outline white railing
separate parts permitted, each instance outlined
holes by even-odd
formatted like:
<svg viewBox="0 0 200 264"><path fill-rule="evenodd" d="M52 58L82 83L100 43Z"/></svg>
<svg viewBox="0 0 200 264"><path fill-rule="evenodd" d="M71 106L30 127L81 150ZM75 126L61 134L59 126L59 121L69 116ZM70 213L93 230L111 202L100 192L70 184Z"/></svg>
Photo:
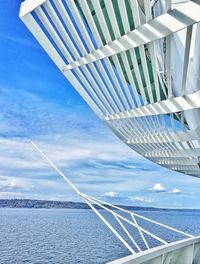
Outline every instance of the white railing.
<svg viewBox="0 0 200 264"><path fill-rule="evenodd" d="M140 224L138 224L138 219L141 219L147 222L163 228L171 231L188 238L192 238L195 237L185 232L179 230L146 217L120 207L106 202L82 193L75 187L72 183L49 159L40 149L36 144L31 141L31 143L34 147L49 163L68 183L76 192L88 205L104 223L123 244L132 254L143 251L150 248L150 246L145 236L146 235L157 241L162 245L166 245L170 243L157 235L149 231ZM132 228L137 230L145 246L146 247L141 247L133 236L123 223L123 222L130 225ZM109 213L113 216L116 221L116 223L110 223L99 209L102 209ZM129 241L129 242L121 235L119 233L114 226L117 223L122 229L123 231ZM120 213L126 214L130 217L126 217Z"/></svg>

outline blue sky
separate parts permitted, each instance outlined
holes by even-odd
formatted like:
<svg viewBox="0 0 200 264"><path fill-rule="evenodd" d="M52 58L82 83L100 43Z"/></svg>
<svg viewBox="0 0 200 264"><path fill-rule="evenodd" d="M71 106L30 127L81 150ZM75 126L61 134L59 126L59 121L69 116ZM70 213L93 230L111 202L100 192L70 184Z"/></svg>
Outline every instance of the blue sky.
<svg viewBox="0 0 200 264"><path fill-rule="evenodd" d="M30 145L29 140L34 140L41 148L70 179L83 192L114 203L144 206L181 208L200 208L200 179L194 178L170 171L152 163L137 154L122 143L95 115L58 70L20 20L18 16L21 1L8 0L3 2L3 6L0 10L0 123L0 198L22 198L68 200L78 201L79 199L63 180Z"/></svg>

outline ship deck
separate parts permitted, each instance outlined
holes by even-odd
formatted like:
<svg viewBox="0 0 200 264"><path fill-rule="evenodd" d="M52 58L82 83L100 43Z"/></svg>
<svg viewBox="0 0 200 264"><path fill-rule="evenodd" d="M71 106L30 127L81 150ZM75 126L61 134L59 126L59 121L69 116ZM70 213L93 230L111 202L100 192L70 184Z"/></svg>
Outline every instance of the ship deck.
<svg viewBox="0 0 200 264"><path fill-rule="evenodd" d="M151 249L135 254L107 263L110 264L200 264L200 237L195 237L197 238L191 238L164 245Z"/></svg>

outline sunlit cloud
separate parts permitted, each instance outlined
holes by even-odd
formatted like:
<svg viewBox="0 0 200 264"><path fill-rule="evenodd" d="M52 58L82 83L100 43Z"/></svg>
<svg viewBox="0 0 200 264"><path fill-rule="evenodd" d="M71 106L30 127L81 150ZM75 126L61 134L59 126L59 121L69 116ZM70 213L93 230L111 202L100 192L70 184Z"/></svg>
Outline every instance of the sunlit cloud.
<svg viewBox="0 0 200 264"><path fill-rule="evenodd" d="M19 178L8 177L4 177L0 176L0 190L7 190L24 189L29 189L33 186L31 185L29 185L26 181Z"/></svg>
<svg viewBox="0 0 200 264"><path fill-rule="evenodd" d="M132 196L128 197L129 200L134 202L141 203L153 203L154 201L154 199L144 198L146 197L137 196L135 197Z"/></svg>
<svg viewBox="0 0 200 264"><path fill-rule="evenodd" d="M24 193L20 192L6 192L0 191L0 199L22 199L26 198L26 195Z"/></svg>
<svg viewBox="0 0 200 264"><path fill-rule="evenodd" d="M119 196L120 195L116 192L107 192L102 195L103 196L107 198L118 198Z"/></svg>
<svg viewBox="0 0 200 264"><path fill-rule="evenodd" d="M154 185L150 190L154 192L166 192L166 190L161 183L158 183L154 184Z"/></svg>
<svg viewBox="0 0 200 264"><path fill-rule="evenodd" d="M180 194L181 192L181 190L177 188L174 188L171 192L171 193L176 194Z"/></svg>

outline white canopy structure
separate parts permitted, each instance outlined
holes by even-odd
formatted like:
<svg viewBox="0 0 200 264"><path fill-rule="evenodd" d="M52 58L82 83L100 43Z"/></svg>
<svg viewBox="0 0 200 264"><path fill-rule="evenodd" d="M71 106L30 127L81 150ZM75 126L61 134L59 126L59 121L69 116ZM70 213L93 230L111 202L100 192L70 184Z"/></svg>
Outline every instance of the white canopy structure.
<svg viewBox="0 0 200 264"><path fill-rule="evenodd" d="M190 175L200 177L200 126L199 122L200 114L200 48L200 1L159 0L42 0L26 0L21 4L20 18L36 38L64 75L94 111L112 130L124 143L146 158L164 167Z"/></svg>

